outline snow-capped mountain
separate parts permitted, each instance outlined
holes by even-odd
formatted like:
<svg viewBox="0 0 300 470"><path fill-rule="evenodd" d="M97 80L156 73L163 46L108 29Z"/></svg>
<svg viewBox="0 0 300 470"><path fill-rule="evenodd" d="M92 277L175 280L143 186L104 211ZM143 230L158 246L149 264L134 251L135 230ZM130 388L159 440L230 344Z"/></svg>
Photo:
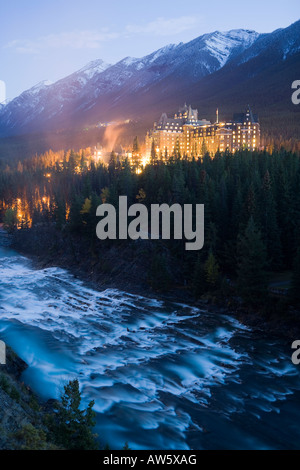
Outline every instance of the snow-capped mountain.
<svg viewBox="0 0 300 470"><path fill-rule="evenodd" d="M257 40L260 35L254 31L243 30L232 30L227 33L221 32L216 32L207 36L205 43L206 49L210 52L212 56L216 58L222 68L226 64L229 59L237 55L242 52L253 44Z"/></svg>
<svg viewBox="0 0 300 470"><path fill-rule="evenodd" d="M142 58L127 57L112 66L100 60L93 61L77 72L53 84L42 83L23 93L0 110L0 135L9 135L73 127L81 128L87 124L93 124L98 122L118 119L141 118L147 113L149 117L162 111L162 103L175 108L185 99L185 93L190 96L189 90L195 90L193 101L197 101L201 82L208 83L211 77L230 70L230 87L235 83L234 73L245 64L249 64L255 59L257 65L251 71L251 75L259 73L260 69L268 67L270 60L283 61L296 54L300 49L300 21L290 27L267 34L259 34L254 31L240 29L223 32L216 31L212 33L203 35L187 43L171 44ZM212 95L218 91L211 88L207 91Z"/></svg>
<svg viewBox="0 0 300 470"><path fill-rule="evenodd" d="M76 78L84 83L90 79L95 75L100 73L104 71L109 67L112 65L106 63L100 59L91 62L77 72L73 73L73 78L76 79Z"/></svg>

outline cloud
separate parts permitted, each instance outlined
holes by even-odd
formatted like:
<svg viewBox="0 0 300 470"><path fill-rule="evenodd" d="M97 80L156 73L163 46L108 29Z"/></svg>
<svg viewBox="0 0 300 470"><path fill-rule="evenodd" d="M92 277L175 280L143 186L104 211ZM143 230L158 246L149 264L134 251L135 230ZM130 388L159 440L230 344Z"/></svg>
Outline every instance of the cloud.
<svg viewBox="0 0 300 470"><path fill-rule="evenodd" d="M21 54L38 54L46 50L53 49L99 49L106 42L116 39L120 39L134 35L145 34L159 36L172 36L194 28L199 22L199 18L192 16L183 16L175 18L168 18L160 17L146 24L128 24L122 32L115 32L111 31L107 28L102 28L96 31L87 30L64 32L46 35L36 39L14 40L5 45L4 48L13 50Z"/></svg>
<svg viewBox="0 0 300 470"><path fill-rule="evenodd" d="M144 25L127 25L126 29L127 33L134 34L152 34L158 36L166 36L178 34L191 29L195 27L198 22L198 18L191 16L181 16L183 17L171 18L168 19L161 17Z"/></svg>
<svg viewBox="0 0 300 470"><path fill-rule="evenodd" d="M16 40L12 41L3 47L13 49L18 52L24 54L37 54L46 49L68 48L75 49L99 49L104 42L120 37L118 33L110 32L106 29L98 31L87 31L65 32L55 34L51 34L40 38L35 41L31 40Z"/></svg>

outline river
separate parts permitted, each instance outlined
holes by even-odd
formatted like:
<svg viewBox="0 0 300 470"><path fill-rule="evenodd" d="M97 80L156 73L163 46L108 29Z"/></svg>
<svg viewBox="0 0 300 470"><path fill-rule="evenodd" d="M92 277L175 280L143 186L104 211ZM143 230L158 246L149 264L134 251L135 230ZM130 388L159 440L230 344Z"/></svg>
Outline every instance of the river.
<svg viewBox="0 0 300 470"><path fill-rule="evenodd" d="M112 289L96 291L74 277L68 271L58 268L35 270L30 260L21 256L8 247L0 247L0 338L10 345L29 366L21 378L43 399L58 398L68 380L79 378L84 405L94 399L97 416L96 431L102 444L109 443L111 449L121 449L127 440L131 449L163 449L167 450L202 449L300 449L300 368L292 365L290 352L286 342L255 334L232 317L161 299L143 297Z"/></svg>

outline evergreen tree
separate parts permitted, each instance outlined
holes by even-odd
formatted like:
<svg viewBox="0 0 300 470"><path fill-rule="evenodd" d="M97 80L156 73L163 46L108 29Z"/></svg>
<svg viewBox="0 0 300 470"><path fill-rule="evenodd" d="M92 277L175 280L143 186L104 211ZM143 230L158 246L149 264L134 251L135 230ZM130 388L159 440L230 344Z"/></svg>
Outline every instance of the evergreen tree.
<svg viewBox="0 0 300 470"><path fill-rule="evenodd" d="M181 166L179 162L176 166L173 179L172 189L174 201L176 203L184 204L185 189L185 183L184 174Z"/></svg>
<svg viewBox="0 0 300 470"><path fill-rule="evenodd" d="M277 216L276 205L273 194L270 174L268 170L267 170L264 176L261 203L261 223L263 231L262 234L266 246L269 264L272 269L279 269L282 263L281 256L280 234L277 221Z"/></svg>
<svg viewBox="0 0 300 470"><path fill-rule="evenodd" d="M114 151L112 151L110 155L109 163L108 167L109 173L111 176L112 179L115 175L115 174L117 167L117 157Z"/></svg>
<svg viewBox="0 0 300 470"><path fill-rule="evenodd" d="M65 203L61 198L57 198L55 204L54 212L56 225L58 229L59 230L60 230L65 226L66 220L66 207Z"/></svg>
<svg viewBox="0 0 300 470"><path fill-rule="evenodd" d="M7 209L4 216L3 224L3 228L9 233L13 233L16 229L18 224L18 220L17 211L16 209Z"/></svg>
<svg viewBox="0 0 300 470"><path fill-rule="evenodd" d="M296 306L300 307L300 248L298 248L297 254L294 263L293 270L292 283L290 291L290 296L292 301Z"/></svg>
<svg viewBox="0 0 300 470"><path fill-rule="evenodd" d="M152 141L151 152L151 164L155 163L157 159L155 145L154 140Z"/></svg>
<svg viewBox="0 0 300 470"><path fill-rule="evenodd" d="M92 430L95 425L95 417L96 415L93 409L94 401L90 402L87 408L83 410L80 409L81 401L81 396L79 388L79 383L77 379L69 382L64 388L64 392L61 398L61 403L58 407L55 419L49 422L49 426L56 444L68 450L97 450L98 446L96 440L96 435L93 434Z"/></svg>
<svg viewBox="0 0 300 470"><path fill-rule="evenodd" d="M260 231L257 228L252 217L251 216L245 231L238 236L237 259L237 290L242 299L252 305L257 305L262 303L267 297L267 278L265 269L267 264L266 257L266 251L265 246L262 240Z"/></svg>
<svg viewBox="0 0 300 470"><path fill-rule="evenodd" d="M101 192L101 197L100 195L102 203L103 204L104 204L108 203L110 196L109 188L108 187L104 187Z"/></svg>
<svg viewBox="0 0 300 470"><path fill-rule="evenodd" d="M69 219L69 227L70 231L77 232L81 231L82 225L82 218L81 211L84 203L83 199L79 196L73 196L70 208Z"/></svg>
<svg viewBox="0 0 300 470"><path fill-rule="evenodd" d="M166 257L163 255L156 253L152 260L148 276L148 281L150 285L154 290L159 291L166 291L169 289L171 281L170 275L168 271Z"/></svg>
<svg viewBox="0 0 300 470"><path fill-rule="evenodd" d="M139 153L140 151L140 147L138 138L137 135L134 139L133 144L133 153Z"/></svg>
<svg viewBox="0 0 300 470"><path fill-rule="evenodd" d="M220 279L220 275L219 266L214 255L213 254L211 250L208 257L208 258L205 264L204 271L205 269L205 276L206 282L209 288L214 289L218 286Z"/></svg>
<svg viewBox="0 0 300 470"><path fill-rule="evenodd" d="M119 177L119 187L120 193L118 193L122 196L127 196L128 198L128 203L130 203L132 199L133 189L133 176L130 164L128 160L129 159L126 159L123 165L123 167Z"/></svg>
<svg viewBox="0 0 300 470"><path fill-rule="evenodd" d="M195 297L199 297L205 294L207 286L206 283L206 279L204 265L201 258L202 258L201 255L198 255L197 260L194 267L194 270L192 278L192 287Z"/></svg>

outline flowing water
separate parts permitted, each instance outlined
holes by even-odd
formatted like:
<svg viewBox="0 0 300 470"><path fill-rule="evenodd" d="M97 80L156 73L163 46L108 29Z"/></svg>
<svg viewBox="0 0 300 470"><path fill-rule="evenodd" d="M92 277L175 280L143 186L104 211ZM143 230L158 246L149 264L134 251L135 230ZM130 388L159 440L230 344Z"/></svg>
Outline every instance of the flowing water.
<svg viewBox="0 0 300 470"><path fill-rule="evenodd" d="M256 334L229 316L213 313L187 305L133 295L110 289L98 292L76 279L67 271L57 268L34 270L30 261L7 247L1 247L0 252L0 338L7 342L29 366L22 377L43 399L58 398L68 380L79 378L84 404L94 399L97 416L96 431L102 444L108 443L112 449L122 448L126 440L132 449L300 449L300 368L292 365L290 346L278 340Z"/></svg>

